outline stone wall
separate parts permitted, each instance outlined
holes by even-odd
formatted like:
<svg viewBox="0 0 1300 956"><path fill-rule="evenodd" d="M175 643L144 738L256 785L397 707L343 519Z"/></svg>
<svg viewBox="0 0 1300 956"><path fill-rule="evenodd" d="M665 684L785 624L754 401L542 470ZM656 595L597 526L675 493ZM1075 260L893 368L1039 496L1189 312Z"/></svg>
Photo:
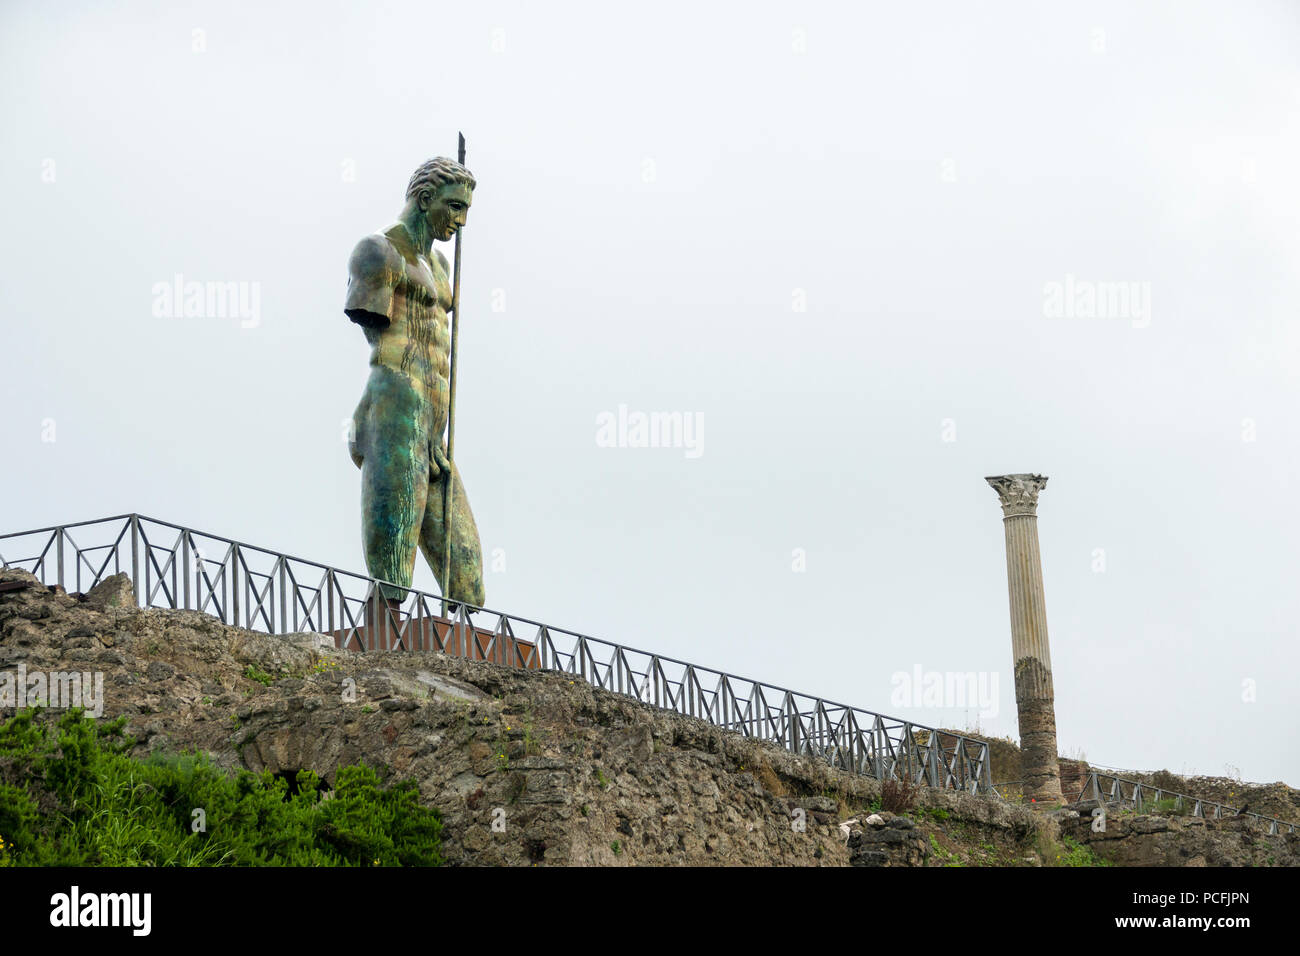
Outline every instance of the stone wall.
<svg viewBox="0 0 1300 956"><path fill-rule="evenodd" d="M866 824L882 795L878 783L690 718L672 714L556 672L529 672L427 652L346 652L316 633L273 636L232 628L201 612L135 609L125 579L115 579L85 598L46 588L25 572L0 570L0 597L0 670L99 671L104 675L104 718L126 715L137 755L200 748L220 766L289 775L310 768L331 784L338 767L363 760L382 769L385 780L415 778L424 803L442 810L446 856L451 864L744 865L1043 865L1056 857L1056 821L1005 801L959 793L921 790L916 806Z"/></svg>

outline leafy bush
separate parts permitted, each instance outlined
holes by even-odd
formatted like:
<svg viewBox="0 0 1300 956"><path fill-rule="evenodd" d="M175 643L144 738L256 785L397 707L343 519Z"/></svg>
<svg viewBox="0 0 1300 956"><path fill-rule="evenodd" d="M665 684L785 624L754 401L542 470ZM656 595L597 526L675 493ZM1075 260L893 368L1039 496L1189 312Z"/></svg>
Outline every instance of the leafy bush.
<svg viewBox="0 0 1300 956"><path fill-rule="evenodd" d="M1158 815L1187 815L1191 810L1185 805L1181 805L1177 797L1171 797L1145 803L1141 812Z"/></svg>
<svg viewBox="0 0 1300 956"><path fill-rule="evenodd" d="M363 765L339 768L333 793L323 794L317 774L300 770L292 782L269 773L229 776L200 753L134 759L127 755L133 741L123 736L124 717L110 722L91 721L75 708L57 720L41 719L39 710L21 712L0 727L0 864L83 866L180 865L440 865L441 819L437 811L421 807L413 780L381 789L376 771Z"/></svg>
<svg viewBox="0 0 1300 956"><path fill-rule="evenodd" d="M1090 847L1080 844L1069 836L1062 836L1061 843L1066 852L1057 855L1056 860L1057 865L1071 867L1100 867L1111 866L1110 862L1099 857L1095 853Z"/></svg>
<svg viewBox="0 0 1300 956"><path fill-rule="evenodd" d="M248 679L261 683L265 686L269 686L273 683L275 679L274 675L262 670L254 664L249 664L246 668L243 676Z"/></svg>

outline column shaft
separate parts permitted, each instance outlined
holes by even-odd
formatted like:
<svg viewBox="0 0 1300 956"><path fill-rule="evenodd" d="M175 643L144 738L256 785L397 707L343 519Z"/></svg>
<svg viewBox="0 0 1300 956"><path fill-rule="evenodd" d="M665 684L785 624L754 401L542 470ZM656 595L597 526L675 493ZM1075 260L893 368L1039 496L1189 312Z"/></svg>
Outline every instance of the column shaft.
<svg viewBox="0 0 1300 956"><path fill-rule="evenodd" d="M1037 475L1009 475L986 479L999 495L1003 506L1014 674L1021 748L1022 775L1025 794L1037 803L1061 803L1053 688L1043 582L1036 519L1037 496L1048 479Z"/></svg>

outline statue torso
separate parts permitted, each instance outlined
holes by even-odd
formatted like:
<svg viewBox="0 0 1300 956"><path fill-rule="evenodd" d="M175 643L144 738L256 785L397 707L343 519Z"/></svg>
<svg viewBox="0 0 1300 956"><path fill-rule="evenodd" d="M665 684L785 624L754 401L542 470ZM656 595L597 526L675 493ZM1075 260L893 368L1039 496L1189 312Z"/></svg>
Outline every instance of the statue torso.
<svg viewBox="0 0 1300 956"><path fill-rule="evenodd" d="M405 227L399 223L381 233L400 255L402 266L400 273L392 277L393 297L389 323L385 328L365 327L364 332L372 348L370 364L399 372L412 380L412 384L426 393L427 400L436 409L443 410L447 401L450 341L448 311L451 307L452 291L448 276L437 256L426 257L415 248Z"/></svg>

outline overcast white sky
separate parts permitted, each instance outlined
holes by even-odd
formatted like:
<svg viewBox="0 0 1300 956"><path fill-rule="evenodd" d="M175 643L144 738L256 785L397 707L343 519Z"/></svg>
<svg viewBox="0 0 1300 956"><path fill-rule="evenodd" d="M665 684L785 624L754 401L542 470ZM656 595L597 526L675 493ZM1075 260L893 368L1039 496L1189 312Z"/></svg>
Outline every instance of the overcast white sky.
<svg viewBox="0 0 1300 956"><path fill-rule="evenodd" d="M891 706L895 671L996 673L1000 705L983 730L1016 736L1001 510L983 476L1032 470L1049 476L1039 519L1061 750L1109 766L1300 781L1297 386L1300 369L1300 9L1294 3L852 4L193 3L5 3L0 10L0 281L3 287L0 531L133 511L361 571L359 477L341 439L366 379L368 347L342 311L350 248L397 216L411 170L465 136L479 185L465 234L457 454L487 553L501 548L506 568L486 574L488 606L924 723L973 727L978 710ZM184 280L244 282L260 296L257 319L155 316L154 285ZM702 425L698 450L599 447L597 416L675 410ZM1052 318L1045 289L1072 282L1134 282L1151 297L1145 316Z"/></svg>

